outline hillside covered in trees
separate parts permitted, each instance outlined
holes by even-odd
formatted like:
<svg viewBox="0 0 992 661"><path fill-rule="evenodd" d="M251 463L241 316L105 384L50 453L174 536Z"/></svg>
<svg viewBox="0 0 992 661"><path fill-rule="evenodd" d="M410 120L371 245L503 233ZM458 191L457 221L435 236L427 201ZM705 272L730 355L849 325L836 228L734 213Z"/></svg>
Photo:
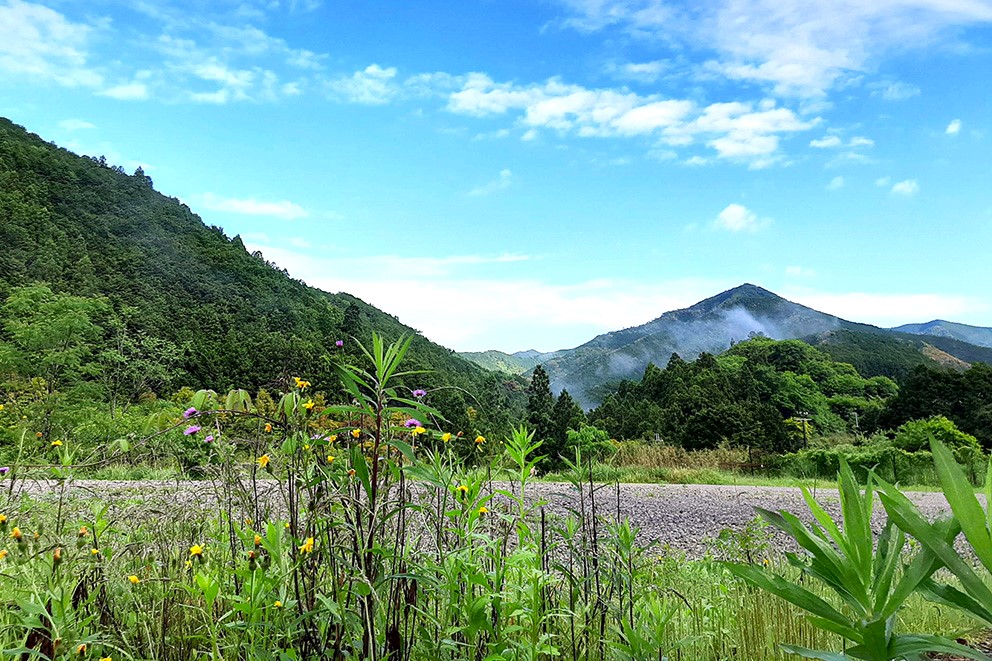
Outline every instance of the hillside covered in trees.
<svg viewBox="0 0 992 661"><path fill-rule="evenodd" d="M8 378L47 377L47 389L61 382L88 383L90 395L123 405L147 393L168 394L183 386L215 389L276 387L293 375L305 375L320 388L331 382L330 354L357 360L360 355L352 337L367 344L373 330L389 340L413 331L393 317L348 294L322 292L292 278L260 253L249 254L239 237L229 238L219 227L208 227L185 205L154 190L152 180L140 170L130 175L100 159L82 157L54 146L5 119L0 119L0 312L0 371ZM523 383L484 370L417 334L405 368L428 371L409 386L430 390L432 401L457 429L505 429L521 406ZM71 345L57 350L60 339L27 330L63 328Z"/></svg>

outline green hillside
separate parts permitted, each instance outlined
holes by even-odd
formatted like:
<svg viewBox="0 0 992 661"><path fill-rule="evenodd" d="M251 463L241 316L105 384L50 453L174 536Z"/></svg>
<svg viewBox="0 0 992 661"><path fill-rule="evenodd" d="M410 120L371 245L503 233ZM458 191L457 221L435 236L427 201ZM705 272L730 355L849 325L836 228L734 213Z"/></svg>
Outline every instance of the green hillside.
<svg viewBox="0 0 992 661"><path fill-rule="evenodd" d="M99 322L105 344L122 337L142 339L133 345L150 347L149 337L159 343L155 353L173 361L157 388L165 392L184 386L222 389L272 387L297 374L307 375L318 387L332 382L327 355L336 351L359 357L352 336L366 343L374 330L390 339L412 331L393 317L347 294L327 294L293 278L259 253L249 254L239 237L227 237L219 227L208 227L187 206L154 190L152 181L139 170L132 175L99 159L78 156L46 142L5 119L0 119L0 296L0 303L18 288L42 282L55 292L105 300L107 308ZM417 379L415 387L446 388L432 392L432 400L459 428L505 428L518 401L519 384L484 370L417 334L406 367L434 371Z"/></svg>

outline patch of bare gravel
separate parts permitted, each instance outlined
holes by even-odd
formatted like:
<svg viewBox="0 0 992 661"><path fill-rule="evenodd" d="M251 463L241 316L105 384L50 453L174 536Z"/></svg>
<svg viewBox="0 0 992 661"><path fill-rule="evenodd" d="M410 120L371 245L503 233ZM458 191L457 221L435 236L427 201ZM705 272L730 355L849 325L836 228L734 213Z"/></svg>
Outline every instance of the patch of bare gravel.
<svg viewBox="0 0 992 661"><path fill-rule="evenodd" d="M598 486L595 495L596 512L601 516L627 518L640 529L640 541L681 550L692 556L701 556L709 547L710 541L726 529L741 531L755 518L754 506L774 510L785 509L809 521L808 511L798 488L713 485L623 484ZM162 507L177 508L193 518L197 512L215 511L216 500L211 482L175 481L76 481L66 486L73 498L98 498L130 511L140 510L143 502L154 508ZM578 495L569 485L561 483L535 482L528 486L530 498L546 502L549 513L565 515L570 508L578 508ZM934 518L949 511L943 494L916 492L909 495L927 517ZM46 499L57 498L60 487L54 481L18 483L17 492ZM819 502L833 515L840 514L836 490L820 490L816 495ZM275 508L279 509L278 483L271 481L259 481L257 486L261 494L267 494ZM876 502L875 524L877 531L882 528L884 513ZM586 502L589 507L589 490L586 486Z"/></svg>

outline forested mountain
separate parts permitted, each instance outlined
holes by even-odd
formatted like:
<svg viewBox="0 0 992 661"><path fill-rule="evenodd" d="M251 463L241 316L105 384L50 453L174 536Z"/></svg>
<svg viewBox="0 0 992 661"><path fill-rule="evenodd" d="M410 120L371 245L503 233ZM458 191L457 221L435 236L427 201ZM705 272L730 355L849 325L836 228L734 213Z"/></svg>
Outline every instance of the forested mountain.
<svg viewBox="0 0 992 661"><path fill-rule="evenodd" d="M94 320L103 332L99 340L132 354L127 358L169 361L155 388L164 391L184 386L224 389L241 386L250 390L284 381L290 375L305 375L319 387L333 381L326 356L337 351L358 359L352 336L367 343L374 330L391 340L413 331L389 315L346 293L325 293L293 278L259 253L249 254L239 237L228 238L219 227L208 227L185 205L154 190L151 179L138 169L132 176L100 159L79 156L46 142L5 119L0 119L0 304L21 287L42 283L56 298L63 293L103 302ZM511 410L521 405L521 384L484 370L417 334L405 368L433 370L417 379L416 387L429 389L453 386L432 392L432 401L460 428L492 428L509 424ZM5 308L9 317L20 309L12 304ZM10 339L0 327L0 344Z"/></svg>
<svg viewBox="0 0 992 661"><path fill-rule="evenodd" d="M625 381L588 415L589 421L616 438L651 438L655 435L666 442L691 449L712 448L724 443L772 452L796 451L814 433L870 433L876 430L886 402L899 391L894 381L882 376L863 378L850 364L834 361L828 354L799 340L776 341L758 336L734 346L719 356L703 352L692 362L673 354L664 369L649 363L639 380Z"/></svg>
<svg viewBox="0 0 992 661"><path fill-rule="evenodd" d="M934 320L929 322L920 324L907 324L891 329L895 331L912 334L950 338L978 346L992 348L992 328L971 326L964 324L942 320Z"/></svg>
<svg viewBox="0 0 992 661"><path fill-rule="evenodd" d="M558 355L561 352L543 352L532 350L519 351L511 354L496 350L489 350L481 352L459 352L460 356L475 363L488 370L505 372L511 374L521 374L531 370L538 365Z"/></svg>
<svg viewBox="0 0 992 661"><path fill-rule="evenodd" d="M973 362L992 362L992 350L947 337L916 336L849 321L794 303L758 286L745 284L702 301L688 308L669 312L644 325L604 334L576 348L562 351L542 364L550 378L552 389L556 393L566 389L579 404L588 409L600 403L621 381L640 378L648 364L664 365L673 353L690 362L702 353L719 354L738 342L756 335L774 339L801 339L820 348L836 360L852 364L864 377L881 376L902 379L919 365L963 369Z"/></svg>

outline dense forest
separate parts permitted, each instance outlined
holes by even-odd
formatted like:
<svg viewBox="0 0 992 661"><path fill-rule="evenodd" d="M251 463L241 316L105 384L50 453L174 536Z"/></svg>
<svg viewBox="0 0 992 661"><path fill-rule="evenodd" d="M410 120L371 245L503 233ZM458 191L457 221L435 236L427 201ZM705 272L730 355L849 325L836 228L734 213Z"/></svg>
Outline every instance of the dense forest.
<svg viewBox="0 0 992 661"><path fill-rule="evenodd" d="M249 255L239 237L229 238L219 227L208 227L185 205L154 190L152 180L140 170L130 175L101 158L78 157L0 118L0 302L0 400L10 403L35 388L50 394L72 390L75 396L105 401L113 411L151 395L168 396L182 388L277 390L294 375L304 375L320 389L333 382L330 357L347 363L361 359L355 340L367 344L373 331L391 340L405 333L416 335L405 367L412 371L425 370L407 385L425 390L453 428L484 432L507 428L522 407L524 383L517 378L486 371L423 337L393 317L345 293L327 294L293 278L258 252Z"/></svg>

